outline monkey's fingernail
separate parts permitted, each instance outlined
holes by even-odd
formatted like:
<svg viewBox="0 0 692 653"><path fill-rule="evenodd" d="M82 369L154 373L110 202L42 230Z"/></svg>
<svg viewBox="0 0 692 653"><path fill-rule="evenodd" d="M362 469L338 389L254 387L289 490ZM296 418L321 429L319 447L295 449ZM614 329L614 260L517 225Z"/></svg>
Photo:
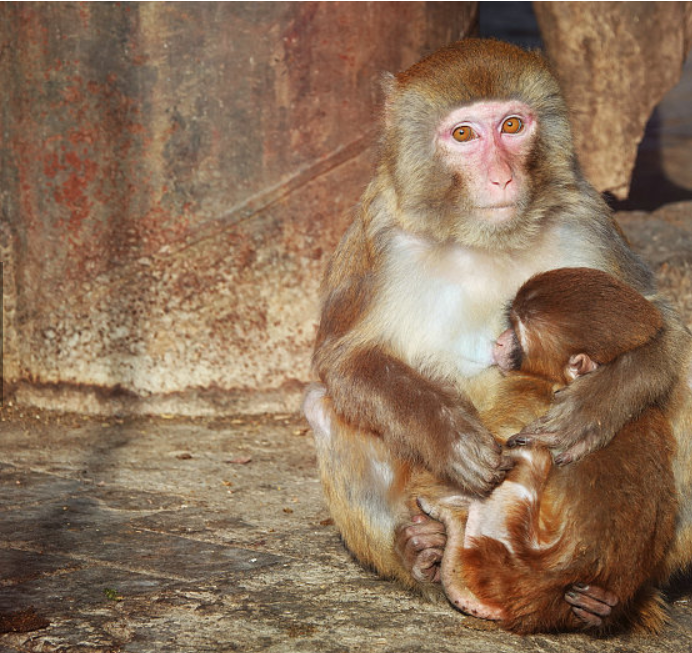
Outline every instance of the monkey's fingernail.
<svg viewBox="0 0 692 653"><path fill-rule="evenodd" d="M513 448L519 446L526 446L530 440L525 436L514 436L508 440L506 444L509 448Z"/></svg>
<svg viewBox="0 0 692 653"><path fill-rule="evenodd" d="M589 585L582 583L574 583L572 587L576 590L580 592L584 592L589 590Z"/></svg>
<svg viewBox="0 0 692 653"><path fill-rule="evenodd" d="M568 591L567 593L566 591L565 597L575 600L579 597L578 596L576 592L572 591Z"/></svg>

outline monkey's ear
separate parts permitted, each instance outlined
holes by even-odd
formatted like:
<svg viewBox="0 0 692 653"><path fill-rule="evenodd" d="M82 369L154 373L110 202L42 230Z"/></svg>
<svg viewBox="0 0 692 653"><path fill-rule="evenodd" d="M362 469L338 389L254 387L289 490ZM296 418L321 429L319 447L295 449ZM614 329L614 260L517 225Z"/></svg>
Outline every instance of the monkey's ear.
<svg viewBox="0 0 692 653"><path fill-rule="evenodd" d="M566 370L567 376L573 380L580 376L582 376L597 369L598 364L587 355L581 352L580 354L572 355L569 360Z"/></svg>

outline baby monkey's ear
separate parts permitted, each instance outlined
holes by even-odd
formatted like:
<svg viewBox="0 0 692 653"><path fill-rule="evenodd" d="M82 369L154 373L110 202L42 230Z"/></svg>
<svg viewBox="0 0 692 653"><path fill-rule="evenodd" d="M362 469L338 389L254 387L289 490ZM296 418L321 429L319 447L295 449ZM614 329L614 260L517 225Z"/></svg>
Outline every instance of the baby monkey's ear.
<svg viewBox="0 0 692 653"><path fill-rule="evenodd" d="M573 380L597 369L598 363L594 362L587 354L582 353L570 356L570 358L566 370L566 376Z"/></svg>

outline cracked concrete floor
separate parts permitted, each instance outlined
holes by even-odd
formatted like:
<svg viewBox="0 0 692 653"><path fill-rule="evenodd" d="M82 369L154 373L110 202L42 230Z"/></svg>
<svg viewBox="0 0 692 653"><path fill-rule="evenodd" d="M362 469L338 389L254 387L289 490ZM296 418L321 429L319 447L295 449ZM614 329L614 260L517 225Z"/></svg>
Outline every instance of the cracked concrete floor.
<svg viewBox="0 0 692 653"><path fill-rule="evenodd" d="M660 637L621 636L603 641L580 635L516 637L444 606L430 603L358 566L344 549L325 509L316 471L312 436L298 415L237 416L222 419L102 418L41 412L7 404L0 412L2 443L0 475L0 651L141 652L159 651L228 652L450 651L603 652L692 651L692 583L688 577L679 581L669 594L670 624ZM663 290L691 322L692 312L692 204L669 205L652 214L623 213L620 220L631 241L656 270Z"/></svg>

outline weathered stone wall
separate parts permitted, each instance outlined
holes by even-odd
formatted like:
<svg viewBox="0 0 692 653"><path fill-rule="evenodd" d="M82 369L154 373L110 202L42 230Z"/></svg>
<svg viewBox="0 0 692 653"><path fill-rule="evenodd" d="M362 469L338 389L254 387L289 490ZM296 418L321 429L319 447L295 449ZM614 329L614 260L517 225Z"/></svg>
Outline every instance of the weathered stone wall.
<svg viewBox="0 0 692 653"><path fill-rule="evenodd" d="M692 45L692 2L534 2L533 6L547 53L562 84L566 99L571 111L575 144L585 174L598 190L611 192L617 199L625 199L628 194L638 146L653 110L667 92L679 81L682 67Z"/></svg>
<svg viewBox="0 0 692 653"><path fill-rule="evenodd" d="M4 378L19 402L85 411L219 412L295 408L309 369L322 271L371 173L382 70L399 71L441 45L474 32L478 3L240 3L0 3L2 126L0 137L0 259L4 264ZM598 188L625 197L639 141L653 107L678 78L692 35L692 3L566 3L534 3L543 38L572 108L576 144L587 175Z"/></svg>
<svg viewBox="0 0 692 653"><path fill-rule="evenodd" d="M298 385L309 377L309 357L317 316L318 286L326 260L342 232L371 172L380 72L402 70L428 52L469 33L476 23L476 3L4 3L0 5L2 106L0 254L5 265L5 375L20 402L87 411L207 412L297 407Z"/></svg>

